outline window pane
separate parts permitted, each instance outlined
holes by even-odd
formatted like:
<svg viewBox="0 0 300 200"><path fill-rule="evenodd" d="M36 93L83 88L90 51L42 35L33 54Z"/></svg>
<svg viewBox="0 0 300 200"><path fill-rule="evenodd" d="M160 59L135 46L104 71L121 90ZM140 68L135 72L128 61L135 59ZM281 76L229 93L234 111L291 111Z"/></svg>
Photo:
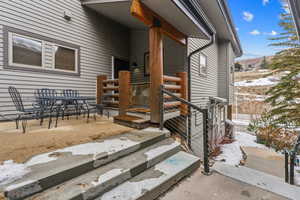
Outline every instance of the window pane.
<svg viewBox="0 0 300 200"><path fill-rule="evenodd" d="M42 66L42 44L41 42L30 39L23 37L14 35L12 36L13 54L13 63L29 65L38 66Z"/></svg>
<svg viewBox="0 0 300 200"><path fill-rule="evenodd" d="M55 68L58 69L70 71L76 71L75 56L75 50L62 47L58 47L60 46L56 47L55 48Z"/></svg>
<svg viewBox="0 0 300 200"><path fill-rule="evenodd" d="M206 56L205 56L201 54L200 55L200 65L205 66L206 66Z"/></svg>

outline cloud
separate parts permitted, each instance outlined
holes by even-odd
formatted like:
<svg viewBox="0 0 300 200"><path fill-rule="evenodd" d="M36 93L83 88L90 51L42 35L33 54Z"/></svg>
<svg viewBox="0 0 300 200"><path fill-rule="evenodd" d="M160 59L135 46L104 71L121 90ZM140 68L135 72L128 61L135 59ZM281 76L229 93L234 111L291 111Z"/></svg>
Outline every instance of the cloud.
<svg viewBox="0 0 300 200"><path fill-rule="evenodd" d="M255 29L256 30L251 31L250 34L253 35L260 35L261 34L260 31L259 31Z"/></svg>
<svg viewBox="0 0 300 200"><path fill-rule="evenodd" d="M263 0L263 2L262 2L264 6L266 5L271 1L269 0Z"/></svg>
<svg viewBox="0 0 300 200"><path fill-rule="evenodd" d="M276 31L272 30L270 34L270 35L274 36L278 34Z"/></svg>
<svg viewBox="0 0 300 200"><path fill-rule="evenodd" d="M278 34L276 31L272 30L271 32L265 32L263 33L264 35L275 36Z"/></svg>
<svg viewBox="0 0 300 200"><path fill-rule="evenodd" d="M244 11L243 14L243 19L246 21L251 22L253 20L254 16L253 14L247 11Z"/></svg>
<svg viewBox="0 0 300 200"><path fill-rule="evenodd" d="M281 1L282 8L286 13L290 13L289 5L288 4L287 0L281 0L280 3Z"/></svg>

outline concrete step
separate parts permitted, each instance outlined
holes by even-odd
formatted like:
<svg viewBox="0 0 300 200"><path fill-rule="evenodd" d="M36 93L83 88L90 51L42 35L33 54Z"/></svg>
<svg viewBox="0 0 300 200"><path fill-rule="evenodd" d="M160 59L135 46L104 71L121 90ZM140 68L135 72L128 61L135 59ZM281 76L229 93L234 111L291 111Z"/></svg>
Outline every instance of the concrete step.
<svg viewBox="0 0 300 200"><path fill-rule="evenodd" d="M300 196L300 191L299 187L291 185L285 183L283 179L257 170L242 166L237 167L235 166L228 165L221 163L215 163L213 167L214 170L223 175L242 182L245 183L255 186L262 189L273 193L288 198L286 199L298 200Z"/></svg>
<svg viewBox="0 0 300 200"><path fill-rule="evenodd" d="M200 159L194 156L181 151L161 162L157 164L153 167L134 177L120 185L100 196L95 200L151 200L156 199L160 195L165 192L173 185L183 178L190 174L200 166Z"/></svg>
<svg viewBox="0 0 300 200"><path fill-rule="evenodd" d="M165 159L175 154L180 151L180 143L174 141L173 139L169 138L155 144L149 147L143 149L128 156L122 158L90 172L73 179L69 181L54 187L28 199L55 200L72 200L70 199L82 200L93 199L98 196L118 185L135 176L156 164Z"/></svg>
<svg viewBox="0 0 300 200"><path fill-rule="evenodd" d="M92 143L83 144L65 148L60 150L39 155L34 157L25 164L31 171L22 178L11 184L5 187L4 192L5 196L10 199L23 199L23 198L45 190L69 180L73 178L89 172L115 160L161 141L168 137L169 133L167 132L159 131L159 129L146 129L141 131L134 131L102 140L96 141Z"/></svg>

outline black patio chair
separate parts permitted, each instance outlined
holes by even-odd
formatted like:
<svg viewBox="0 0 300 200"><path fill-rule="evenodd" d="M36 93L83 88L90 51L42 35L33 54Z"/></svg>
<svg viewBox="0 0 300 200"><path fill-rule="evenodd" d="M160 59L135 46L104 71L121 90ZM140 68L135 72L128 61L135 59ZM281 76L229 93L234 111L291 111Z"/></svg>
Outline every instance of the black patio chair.
<svg viewBox="0 0 300 200"><path fill-rule="evenodd" d="M80 96L78 90L68 89L64 89L62 93L64 97L70 98L74 98L74 100L70 100L65 102L65 109L63 111L62 116L64 119L65 110L69 111L70 110L75 109L76 117L78 120L78 116L81 115L82 110L84 109L83 106L84 102L83 102L76 100L75 99L75 98ZM66 116L69 117L69 114Z"/></svg>
<svg viewBox="0 0 300 200"><path fill-rule="evenodd" d="M22 125L23 133L25 133L26 132L27 122L28 119L38 119L41 115L40 110L41 109L36 107L26 108L24 107L23 102L21 95L17 89L15 87L11 86L8 89L8 91L15 106L17 112L16 125L17 130L19 127L19 121L23 120L22 121Z"/></svg>
<svg viewBox="0 0 300 200"><path fill-rule="evenodd" d="M55 97L59 96L58 95L57 91L55 89L43 88L42 89L38 89L35 91L36 103L37 107L39 107L41 111L41 116L40 125L42 125L44 120L44 116L49 116L48 130L49 129L50 129L52 122L52 118L54 113L56 112L56 120L55 127L57 127L58 119L58 114L61 108L62 103L57 101ZM46 115L44 114L48 113L48 115Z"/></svg>
<svg viewBox="0 0 300 200"><path fill-rule="evenodd" d="M84 115L87 114L87 122L89 122L90 114L92 112L94 112L94 118L96 121L96 114L98 110L101 110L102 106L94 103L92 103L86 100L76 100L75 102L71 102L77 106L77 117L83 113ZM80 94L78 90L67 89L63 91L63 95L67 97L80 97Z"/></svg>

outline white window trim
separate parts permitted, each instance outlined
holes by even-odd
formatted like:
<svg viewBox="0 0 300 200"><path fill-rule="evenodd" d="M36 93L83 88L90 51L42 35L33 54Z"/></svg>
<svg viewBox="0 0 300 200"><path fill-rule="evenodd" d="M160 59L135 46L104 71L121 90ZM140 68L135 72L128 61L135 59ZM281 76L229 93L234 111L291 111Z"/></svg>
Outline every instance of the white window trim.
<svg viewBox="0 0 300 200"><path fill-rule="evenodd" d="M8 60L9 66L23 67L26 68L40 69L44 69L45 67L45 42L42 40L31 37L26 36L24 35L11 32L9 32L8 41L8 49L9 53ZM42 61L41 66L31 65L22 64L18 63L14 63L13 60L13 39L12 41L13 36L17 36L25 38L36 41L41 42L42 46L42 53L41 51L42 57Z"/></svg>
<svg viewBox="0 0 300 200"><path fill-rule="evenodd" d="M52 50L52 68L51 70L63 72L72 73L77 74L79 69L78 66L78 49L62 45L54 44L53 43ZM75 52L75 71L66 70L58 69L55 68L55 52L54 48L57 47L62 47L68 49L74 50Z"/></svg>
<svg viewBox="0 0 300 200"><path fill-rule="evenodd" d="M207 76L208 66L208 61L207 57L208 59L207 55L201 52L199 54L199 59L198 57L199 61L199 67L198 65L199 69L199 75L206 76ZM204 56L206 60L205 61L205 66L203 66L201 64L201 56ZM204 67L206 68L206 73L203 73L201 69L203 68Z"/></svg>

